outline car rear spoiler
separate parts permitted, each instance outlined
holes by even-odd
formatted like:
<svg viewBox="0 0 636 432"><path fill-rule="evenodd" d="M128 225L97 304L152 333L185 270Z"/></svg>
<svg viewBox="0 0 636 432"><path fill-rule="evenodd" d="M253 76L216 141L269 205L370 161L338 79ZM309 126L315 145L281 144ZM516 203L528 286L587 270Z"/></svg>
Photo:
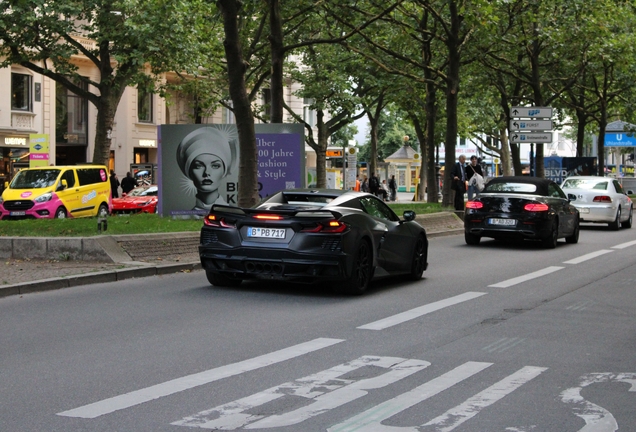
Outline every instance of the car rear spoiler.
<svg viewBox="0 0 636 432"><path fill-rule="evenodd" d="M243 217L258 214L265 214L278 215L290 217L313 218L323 218L332 217L337 219L341 217L341 213L334 210L329 210L323 209L319 210L313 209L266 209L244 208L218 204L212 206L210 213L230 215L236 217Z"/></svg>

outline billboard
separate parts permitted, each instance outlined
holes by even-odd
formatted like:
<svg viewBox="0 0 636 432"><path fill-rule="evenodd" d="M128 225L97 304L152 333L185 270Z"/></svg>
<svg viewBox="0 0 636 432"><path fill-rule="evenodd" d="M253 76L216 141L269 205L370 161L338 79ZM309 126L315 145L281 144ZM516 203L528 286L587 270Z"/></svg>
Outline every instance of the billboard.
<svg viewBox="0 0 636 432"><path fill-rule="evenodd" d="M239 168L240 152L236 124L190 124L188 125L163 125L159 127L157 183L159 187L159 213L165 216L201 216L206 215L213 204L237 205L238 197L238 183L241 179ZM258 158L258 184L259 194L262 198L283 189L304 187L305 170L304 133L303 125L298 124L256 124L255 128Z"/></svg>
<svg viewBox="0 0 636 432"><path fill-rule="evenodd" d="M568 176L580 175L593 176L597 175L597 159L594 157L557 157L552 156L544 158L545 177L556 182L557 184L561 184Z"/></svg>

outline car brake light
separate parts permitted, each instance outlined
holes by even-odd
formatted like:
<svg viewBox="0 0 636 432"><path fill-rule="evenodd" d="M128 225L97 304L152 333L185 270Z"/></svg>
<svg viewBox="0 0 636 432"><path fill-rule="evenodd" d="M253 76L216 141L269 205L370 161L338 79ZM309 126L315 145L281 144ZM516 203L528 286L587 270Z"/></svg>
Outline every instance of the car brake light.
<svg viewBox="0 0 636 432"><path fill-rule="evenodd" d="M593 202L600 202L611 203L612 201L610 196L596 196L593 198Z"/></svg>
<svg viewBox="0 0 636 432"><path fill-rule="evenodd" d="M549 210L549 206L543 203L529 203L524 206L524 210L526 211L533 212L538 212L547 211Z"/></svg>
<svg viewBox="0 0 636 432"><path fill-rule="evenodd" d="M282 216L276 215L262 214L258 214L260 215L255 215L254 218L262 220L282 220L283 218Z"/></svg>
<svg viewBox="0 0 636 432"><path fill-rule="evenodd" d="M479 201L468 201L466 204L466 208L469 209L478 209L483 208L483 203Z"/></svg>
<svg viewBox="0 0 636 432"><path fill-rule="evenodd" d="M321 233L340 233L344 232L347 228L347 224L334 220L327 222L323 223L319 223L315 226L303 229L302 232Z"/></svg>

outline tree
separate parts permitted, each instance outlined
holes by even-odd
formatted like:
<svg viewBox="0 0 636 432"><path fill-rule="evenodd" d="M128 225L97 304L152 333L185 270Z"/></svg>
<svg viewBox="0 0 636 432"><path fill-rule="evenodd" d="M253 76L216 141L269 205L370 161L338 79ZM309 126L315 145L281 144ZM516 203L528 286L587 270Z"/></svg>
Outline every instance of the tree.
<svg viewBox="0 0 636 432"><path fill-rule="evenodd" d="M194 71L201 62L201 47L205 40L204 30L211 28L203 19L209 14L205 3L198 0L175 2L168 0L145 2L134 0L109 1L99 0L74 1L62 0L53 2L42 0L8 0L3 3L4 11L0 16L0 68L18 64L59 83L77 95L90 101L97 109L96 135L92 162L104 164L108 162L111 140L109 132L113 127L113 121L120 99L126 87L138 84L147 87L165 72L173 70ZM81 74L76 63L79 56L89 61L99 72L96 79Z"/></svg>

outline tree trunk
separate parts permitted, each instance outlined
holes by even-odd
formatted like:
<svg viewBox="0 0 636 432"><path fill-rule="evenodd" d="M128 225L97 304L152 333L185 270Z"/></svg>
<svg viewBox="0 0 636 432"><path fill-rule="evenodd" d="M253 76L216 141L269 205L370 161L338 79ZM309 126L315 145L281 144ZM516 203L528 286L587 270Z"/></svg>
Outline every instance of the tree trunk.
<svg viewBox="0 0 636 432"><path fill-rule="evenodd" d="M313 149L316 151L316 165L317 187L320 188L326 188L326 152L328 145L328 140L329 136L328 127L324 120L324 112L321 110L316 110L316 126L318 134L318 140L317 147Z"/></svg>
<svg viewBox="0 0 636 432"><path fill-rule="evenodd" d="M604 138L606 130L607 122L607 105L605 100L601 98L600 102L599 125L599 132L597 144L598 164L598 176L605 176L605 155Z"/></svg>
<svg viewBox="0 0 636 432"><path fill-rule="evenodd" d="M92 162L96 164L108 165L110 157L111 135L114 123L115 114L120 98L113 96L112 91L108 90L99 97L97 108L96 130L95 143Z"/></svg>
<svg viewBox="0 0 636 432"><path fill-rule="evenodd" d="M576 156L580 157L584 155L585 128L587 123L587 117L585 114L583 109L578 109L577 107L576 111L577 123L577 144L576 142L577 147Z"/></svg>
<svg viewBox="0 0 636 432"><path fill-rule="evenodd" d="M447 123L445 139L445 167L442 205L446 207L453 206L453 197L451 187L452 181L451 172L451 168L455 160L455 153L458 127L457 124L457 115L458 97L460 77L460 43L458 39L460 32L461 18L458 13L455 1L450 1L449 4L451 14L451 30L447 37L448 60L449 64L448 69L446 96L446 107Z"/></svg>
<svg viewBox="0 0 636 432"><path fill-rule="evenodd" d="M253 116L245 82L245 74L246 66L244 62L239 36L238 17L241 2L237 0L218 0L217 5L222 13L224 26L225 38L223 43L226 55L230 94L233 104L239 140L240 151L238 193L238 206L243 207L251 207L259 203L257 160L257 150Z"/></svg>
<svg viewBox="0 0 636 432"><path fill-rule="evenodd" d="M426 139L426 133L422 126L422 124L414 112L411 116L412 122L415 129L420 146L420 167L419 186L418 190L417 201L424 201L426 188L428 183L428 151Z"/></svg>
<svg viewBox="0 0 636 432"><path fill-rule="evenodd" d="M508 143L508 138L506 133L506 129L499 129L499 141L501 144L501 159L502 165L503 175L508 176L512 175L511 151L510 147ZM518 174L521 175L521 173Z"/></svg>
<svg viewBox="0 0 636 432"><path fill-rule="evenodd" d="M269 37L271 53L271 69L270 88L271 92L270 123L283 123L283 96L284 92L283 85L283 69L285 53L283 42L282 23L280 11L280 0L268 0L270 15L270 33Z"/></svg>
<svg viewBox="0 0 636 432"><path fill-rule="evenodd" d="M437 86L432 82L427 80L426 101L426 136L427 158L428 167L427 190L427 203L438 203L439 186L438 177L439 174L437 169L438 163L435 152L437 148L435 137L436 109L436 96Z"/></svg>

